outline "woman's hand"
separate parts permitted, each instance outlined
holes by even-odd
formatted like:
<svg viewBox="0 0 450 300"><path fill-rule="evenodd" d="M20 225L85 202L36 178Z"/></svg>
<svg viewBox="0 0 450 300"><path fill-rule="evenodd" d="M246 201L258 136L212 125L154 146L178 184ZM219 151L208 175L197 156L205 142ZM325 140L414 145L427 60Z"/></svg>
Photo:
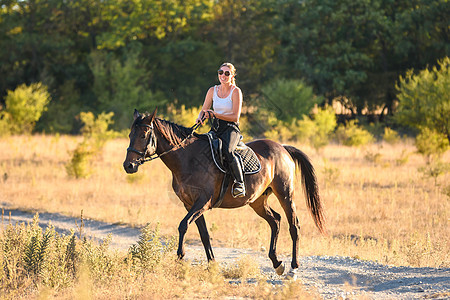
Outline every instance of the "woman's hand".
<svg viewBox="0 0 450 300"><path fill-rule="evenodd" d="M203 114L202 115L202 112L196 120L196 124L197 124L201 123L199 124L204 125L204 121L205 119Z"/></svg>
<svg viewBox="0 0 450 300"><path fill-rule="evenodd" d="M204 125L204 121L207 119L215 117L215 112L213 110L209 109L207 110L205 110L201 111L201 112L196 120L196 124L201 123L203 125Z"/></svg>
<svg viewBox="0 0 450 300"><path fill-rule="evenodd" d="M210 118L208 119L216 117L215 112L213 110L209 109L204 111L204 117L206 118Z"/></svg>

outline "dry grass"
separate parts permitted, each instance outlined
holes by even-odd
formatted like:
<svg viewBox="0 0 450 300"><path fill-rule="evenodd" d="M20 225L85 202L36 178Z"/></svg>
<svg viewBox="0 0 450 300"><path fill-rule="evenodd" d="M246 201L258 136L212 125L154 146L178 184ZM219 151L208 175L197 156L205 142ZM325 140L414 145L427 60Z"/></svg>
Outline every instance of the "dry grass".
<svg viewBox="0 0 450 300"><path fill-rule="evenodd" d="M307 146L295 145L310 156L317 173L321 195L326 209L328 238L320 235L306 209L300 184L297 188L297 210L302 228L301 233L300 255L343 255L397 265L426 266L434 267L443 266L449 267L449 239L448 224L450 205L448 193L450 178L448 173L438 178L438 187L432 179L425 179L417 169L425 164L423 158L414 152L416 148L410 143L404 142L394 146L386 144L375 144L362 149L333 145L326 146L319 154ZM186 212L171 190L171 173L159 160L143 165L136 175L129 176L121 169L128 143L127 139L116 139L108 143L95 162L93 175L88 179L71 179L66 175L65 165L70 159L70 153L80 141L80 137L38 135L34 136L13 136L0 139L0 202L3 207L17 208L38 211L57 212L78 217L82 209L85 217L111 222L118 222L138 226L158 222L162 224L161 233L165 235L177 235L178 222L183 218ZM206 219L213 238L213 247L220 245L255 249L268 248L270 235L268 225L248 207L231 210L213 210L206 213ZM278 251L283 254L289 255L291 245L286 221L283 219ZM187 239L199 240L195 226L188 231ZM275 210L283 212L273 195L270 200ZM447 151L444 161L450 161L450 153Z"/></svg>

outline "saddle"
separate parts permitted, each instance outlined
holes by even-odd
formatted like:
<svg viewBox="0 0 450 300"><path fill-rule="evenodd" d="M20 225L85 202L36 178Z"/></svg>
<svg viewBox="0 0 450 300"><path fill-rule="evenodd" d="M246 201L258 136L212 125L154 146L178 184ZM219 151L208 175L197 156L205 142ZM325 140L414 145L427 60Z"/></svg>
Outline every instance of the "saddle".
<svg viewBox="0 0 450 300"><path fill-rule="evenodd" d="M207 139L209 143L213 160L216 166L221 172L225 173L222 183L218 199L215 202L213 206L215 208L219 207L222 203L224 196L230 182L231 176L227 166L225 165L225 161L222 149L222 141L217 136L213 130L205 134L196 134L194 135L202 139ZM237 146L234 153L238 158L240 164L244 175L257 174L261 169L261 165L259 160L254 151L244 143L240 141Z"/></svg>
<svg viewBox="0 0 450 300"><path fill-rule="evenodd" d="M244 175L254 174L259 172L261 170L261 166L260 162L258 158L252 149L246 145L241 140L238 144L234 152L238 159L241 165L242 170ZM229 173L228 169L225 165L225 161L224 156L222 150L222 140L219 139L213 131L206 133L210 144L213 161L219 170L224 173Z"/></svg>

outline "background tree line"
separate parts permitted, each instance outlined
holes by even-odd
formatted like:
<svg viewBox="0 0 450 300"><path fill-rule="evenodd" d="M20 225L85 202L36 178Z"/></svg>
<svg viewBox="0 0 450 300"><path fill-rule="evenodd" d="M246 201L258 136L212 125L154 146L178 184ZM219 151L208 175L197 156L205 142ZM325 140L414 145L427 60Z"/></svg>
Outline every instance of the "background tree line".
<svg viewBox="0 0 450 300"><path fill-rule="evenodd" d="M76 118L81 112L113 112L115 129L128 128L132 109L148 110L157 105L164 109L169 104L184 108L199 107L207 89L216 79L216 68L224 61L232 61L238 69L237 80L245 95L244 104L248 107L264 107L279 119L290 123L295 116L300 121L303 107L294 103L298 97L314 97L313 103L322 105L336 99L356 116L361 116L364 110L372 113L380 109L389 115L396 113L397 85L400 76L413 76L409 70L419 71L439 65L438 60L450 55L448 16L450 8L446 0L419 0L405 1L383 0L340 1L324 0L225 0L221 1L203 0L75 0L71 1L51 0L0 0L0 111L3 119L7 118L7 95L21 85L43 84L50 94L47 109L39 119L36 129L51 132L73 133L79 131L80 125ZM262 116L248 119L251 124L261 122ZM298 106L298 112L289 108Z"/></svg>

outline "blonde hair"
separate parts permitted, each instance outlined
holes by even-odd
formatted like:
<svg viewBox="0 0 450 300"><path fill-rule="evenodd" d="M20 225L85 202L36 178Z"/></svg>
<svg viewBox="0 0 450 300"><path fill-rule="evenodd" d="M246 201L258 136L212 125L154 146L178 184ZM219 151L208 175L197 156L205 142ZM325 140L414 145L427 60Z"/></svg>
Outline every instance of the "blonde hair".
<svg viewBox="0 0 450 300"><path fill-rule="evenodd" d="M232 79L231 78L231 83L234 85L236 85L235 80L236 73L236 69L233 64L229 63L230 62L227 62L223 63L220 67L220 68L224 66L228 67L230 70L232 74L233 75L234 75Z"/></svg>

